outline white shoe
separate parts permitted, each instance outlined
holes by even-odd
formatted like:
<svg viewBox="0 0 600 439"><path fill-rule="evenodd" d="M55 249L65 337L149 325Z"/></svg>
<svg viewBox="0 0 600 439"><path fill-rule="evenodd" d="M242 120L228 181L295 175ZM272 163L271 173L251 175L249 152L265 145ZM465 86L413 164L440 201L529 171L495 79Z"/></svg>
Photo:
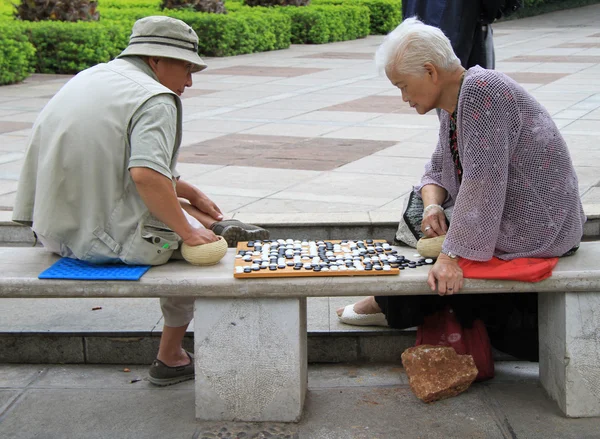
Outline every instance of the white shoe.
<svg viewBox="0 0 600 439"><path fill-rule="evenodd" d="M373 314L357 314L354 310L354 304L346 305L341 316L338 316L339 320L343 323L351 325L362 326L388 326L388 323L386 319L384 314L380 312Z"/></svg>

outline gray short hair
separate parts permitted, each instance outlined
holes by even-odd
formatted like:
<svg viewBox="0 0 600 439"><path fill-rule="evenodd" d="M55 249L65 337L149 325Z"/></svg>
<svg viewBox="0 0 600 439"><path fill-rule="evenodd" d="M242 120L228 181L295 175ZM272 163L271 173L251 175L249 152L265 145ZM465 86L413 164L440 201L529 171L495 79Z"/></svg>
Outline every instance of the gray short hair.
<svg viewBox="0 0 600 439"><path fill-rule="evenodd" d="M375 57L376 64L379 71L395 69L398 73L416 75L424 72L424 64L428 62L442 69L447 70L460 66L460 61L453 51L450 41L441 30L435 27L426 25L414 17L405 20L385 37L384 41L377 50Z"/></svg>

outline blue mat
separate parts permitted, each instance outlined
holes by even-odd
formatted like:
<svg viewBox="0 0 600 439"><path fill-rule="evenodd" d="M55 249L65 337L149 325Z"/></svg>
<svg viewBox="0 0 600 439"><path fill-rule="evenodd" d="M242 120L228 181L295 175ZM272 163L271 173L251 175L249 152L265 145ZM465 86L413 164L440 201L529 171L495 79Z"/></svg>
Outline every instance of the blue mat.
<svg viewBox="0 0 600 439"><path fill-rule="evenodd" d="M136 266L132 265L118 264L97 265L82 261L69 258L62 258L38 275L38 279L60 279L83 280L139 280L151 266L147 265L140 265Z"/></svg>

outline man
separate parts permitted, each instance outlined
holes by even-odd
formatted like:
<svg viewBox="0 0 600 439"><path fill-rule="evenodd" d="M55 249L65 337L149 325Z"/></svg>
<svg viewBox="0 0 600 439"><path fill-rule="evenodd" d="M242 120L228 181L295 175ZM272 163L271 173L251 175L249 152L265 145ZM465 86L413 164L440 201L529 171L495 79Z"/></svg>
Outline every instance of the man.
<svg viewBox="0 0 600 439"><path fill-rule="evenodd" d="M96 263L165 264L182 242L193 247L218 240L215 233L224 236L232 247L238 240L267 239L267 230L233 220L224 220L220 209L200 190L180 179L175 169L182 135L182 107L180 98L186 87L192 86L192 73L202 71L207 66L198 55L198 36L185 22L168 17L147 17L135 22L128 47L113 61L95 66L78 74L59 91L41 112L34 125L19 184L12 220L30 225L46 249L60 255ZM193 315L193 298L160 299L165 321L158 354L150 370L150 382L159 385L167 385L193 378L194 374L192 357L180 345Z"/></svg>

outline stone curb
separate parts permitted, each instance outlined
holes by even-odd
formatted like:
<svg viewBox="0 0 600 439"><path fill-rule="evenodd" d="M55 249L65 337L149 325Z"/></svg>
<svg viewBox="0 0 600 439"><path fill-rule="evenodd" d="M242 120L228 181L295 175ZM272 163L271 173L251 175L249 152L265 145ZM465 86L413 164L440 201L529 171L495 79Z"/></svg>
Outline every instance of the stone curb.
<svg viewBox="0 0 600 439"><path fill-rule="evenodd" d="M22 363L45 364L57 363L70 364L150 364L154 359L159 346L160 332L156 334L124 332L102 333L6 333L0 334L0 363ZM373 362L388 363L399 363L402 351L414 345L416 332L411 330L403 331L393 331L382 329L367 332L363 331L357 332L346 331L337 333L308 333L307 346L309 363ZM184 338L184 348L194 351L193 332Z"/></svg>
<svg viewBox="0 0 600 439"><path fill-rule="evenodd" d="M301 239L308 236L314 239L363 239L372 238L393 240L398 224L398 212L394 211L366 212L319 214L302 213L294 214L237 214L233 217L248 223L260 225L270 230L273 238L284 238ZM0 211L0 245L12 246L17 245L31 245L35 242L33 235L28 227L22 226L11 221L12 211ZM587 221L584 226L584 240L595 240L600 239L600 204L584 204L584 210L587 217Z"/></svg>

